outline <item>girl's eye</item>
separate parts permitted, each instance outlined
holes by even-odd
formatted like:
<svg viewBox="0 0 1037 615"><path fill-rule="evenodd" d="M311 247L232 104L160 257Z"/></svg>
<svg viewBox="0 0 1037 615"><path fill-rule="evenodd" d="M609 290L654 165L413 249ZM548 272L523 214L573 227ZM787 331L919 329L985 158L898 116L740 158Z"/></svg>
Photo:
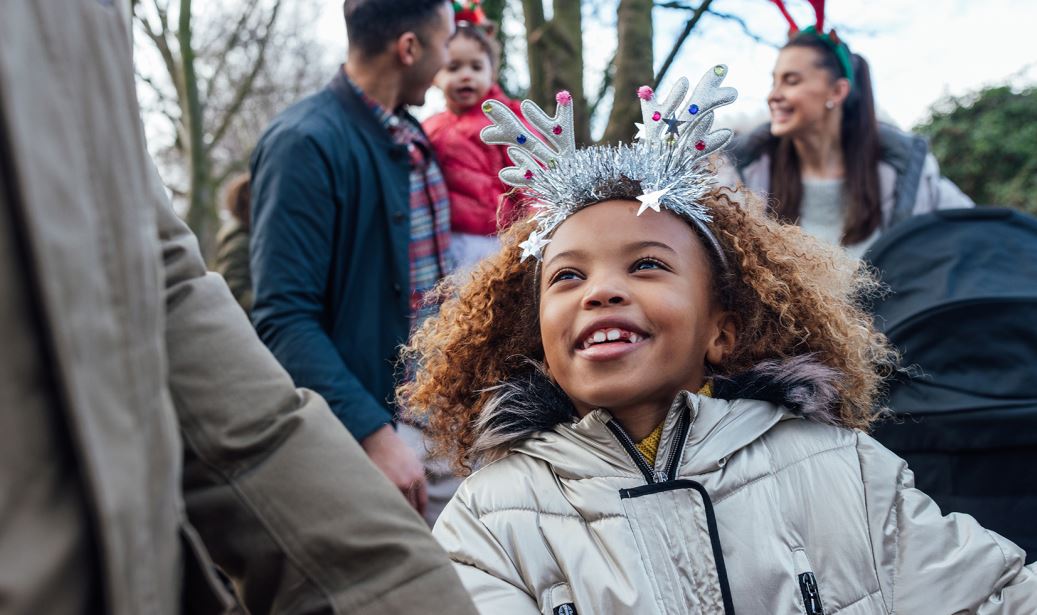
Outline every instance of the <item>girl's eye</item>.
<svg viewBox="0 0 1037 615"><path fill-rule="evenodd" d="M554 274L550 280L549 284L553 284L557 282L568 280L575 280L580 278L579 273L570 269L563 269Z"/></svg>
<svg viewBox="0 0 1037 615"><path fill-rule="evenodd" d="M660 270L668 270L668 267L663 263L657 259L648 257L637 260L634 264L631 271Z"/></svg>

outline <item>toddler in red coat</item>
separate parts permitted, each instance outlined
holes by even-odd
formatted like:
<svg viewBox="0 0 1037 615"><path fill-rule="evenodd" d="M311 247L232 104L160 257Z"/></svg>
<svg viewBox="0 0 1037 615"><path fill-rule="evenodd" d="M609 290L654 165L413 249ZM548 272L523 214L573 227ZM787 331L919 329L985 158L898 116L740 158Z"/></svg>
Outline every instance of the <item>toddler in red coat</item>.
<svg viewBox="0 0 1037 615"><path fill-rule="evenodd" d="M435 83L445 94L447 110L429 118L423 123L443 172L449 192L451 207L451 250L459 270L470 269L475 262L499 249L498 227L505 227L511 217L510 204L504 194L510 190L497 176L499 169L510 165L504 146L484 144L480 138L480 131L490 123L482 111L482 105L488 99L493 98L506 104L519 114L519 104L507 97L496 82L499 59L499 50L485 23L475 25L463 20L449 42L449 61L436 77Z"/></svg>

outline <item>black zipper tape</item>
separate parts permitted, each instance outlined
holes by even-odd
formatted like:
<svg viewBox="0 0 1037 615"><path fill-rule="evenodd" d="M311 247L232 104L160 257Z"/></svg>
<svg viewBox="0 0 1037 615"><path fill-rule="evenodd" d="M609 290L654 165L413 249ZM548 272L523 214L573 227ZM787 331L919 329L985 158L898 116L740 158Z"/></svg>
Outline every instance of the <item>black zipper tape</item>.
<svg viewBox="0 0 1037 615"><path fill-rule="evenodd" d="M805 611L806 615L824 615L824 611L819 590L815 576L812 572L808 571L798 575L798 579L804 604Z"/></svg>
<svg viewBox="0 0 1037 615"><path fill-rule="evenodd" d="M626 451L633 461L635 465L642 473L649 484L654 484L655 480L653 470L638 450L630 437L615 420L611 420L606 423L607 428L613 433L621 445Z"/></svg>

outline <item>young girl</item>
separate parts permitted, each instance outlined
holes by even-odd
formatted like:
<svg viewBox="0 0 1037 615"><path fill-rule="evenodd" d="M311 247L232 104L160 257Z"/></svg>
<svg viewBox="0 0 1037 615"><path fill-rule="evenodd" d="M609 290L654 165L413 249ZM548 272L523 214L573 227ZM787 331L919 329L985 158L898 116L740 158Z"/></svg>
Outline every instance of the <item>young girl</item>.
<svg viewBox="0 0 1037 615"><path fill-rule="evenodd" d="M485 25L460 22L449 44L449 61L436 78L436 82L446 96L447 110L429 118L423 124L442 168L450 195L451 209L451 249L459 268L466 270L481 258L498 250L500 245L497 239L498 221L506 222L510 214L506 207L498 217L498 208L502 195L509 190L497 176L498 171L509 163L503 147L483 143L479 138L480 131L490 123L481 109L488 99L500 100L518 113L518 103L510 100L496 83L499 52Z"/></svg>
<svg viewBox="0 0 1037 615"><path fill-rule="evenodd" d="M561 137L510 150L517 165L501 174L537 203L537 215L505 232L501 253L485 261L413 340L409 353L423 368L399 393L405 406L430 418L426 433L461 472L481 467L467 478L434 529L482 613L612 614L1037 613L1037 576L1017 547L963 515L945 515L919 490L905 464L866 434L883 375L895 369L895 354L856 302L877 283L846 254L766 215L762 203L750 194L716 187L707 157L729 138L725 131L709 132L713 109L734 99L733 89L719 87L727 68L717 65L686 100L683 81L661 102L647 86L639 91L645 119L637 145L577 150ZM494 127L483 134L491 143L511 140L523 124L493 104ZM535 127L570 124L568 98L560 95L558 115L528 114Z"/></svg>

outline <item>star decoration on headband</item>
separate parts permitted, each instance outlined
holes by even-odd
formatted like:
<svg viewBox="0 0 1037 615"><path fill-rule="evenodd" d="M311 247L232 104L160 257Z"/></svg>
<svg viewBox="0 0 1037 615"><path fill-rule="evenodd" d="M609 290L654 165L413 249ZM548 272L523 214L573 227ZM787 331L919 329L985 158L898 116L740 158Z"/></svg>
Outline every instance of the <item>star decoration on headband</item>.
<svg viewBox="0 0 1037 615"><path fill-rule="evenodd" d="M522 251L520 262L524 262L528 257L533 257L537 260L541 260L543 250L551 240L546 238L535 230L529 234L527 239L519 244Z"/></svg>
<svg viewBox="0 0 1037 615"><path fill-rule="evenodd" d="M671 188L665 188L660 190L649 192L635 198L641 203L637 213L638 217L648 209L651 209L657 212L661 212L661 205L660 200Z"/></svg>
<svg viewBox="0 0 1037 615"><path fill-rule="evenodd" d="M635 127L637 128L637 132L634 139L640 141L646 139L647 137L645 126L643 123L635 123Z"/></svg>
<svg viewBox="0 0 1037 615"><path fill-rule="evenodd" d="M686 120L680 120L676 118L672 118L668 119L663 120L667 126L666 133L667 135L671 135L675 137L679 136L680 132L679 131L682 124L686 123Z"/></svg>

